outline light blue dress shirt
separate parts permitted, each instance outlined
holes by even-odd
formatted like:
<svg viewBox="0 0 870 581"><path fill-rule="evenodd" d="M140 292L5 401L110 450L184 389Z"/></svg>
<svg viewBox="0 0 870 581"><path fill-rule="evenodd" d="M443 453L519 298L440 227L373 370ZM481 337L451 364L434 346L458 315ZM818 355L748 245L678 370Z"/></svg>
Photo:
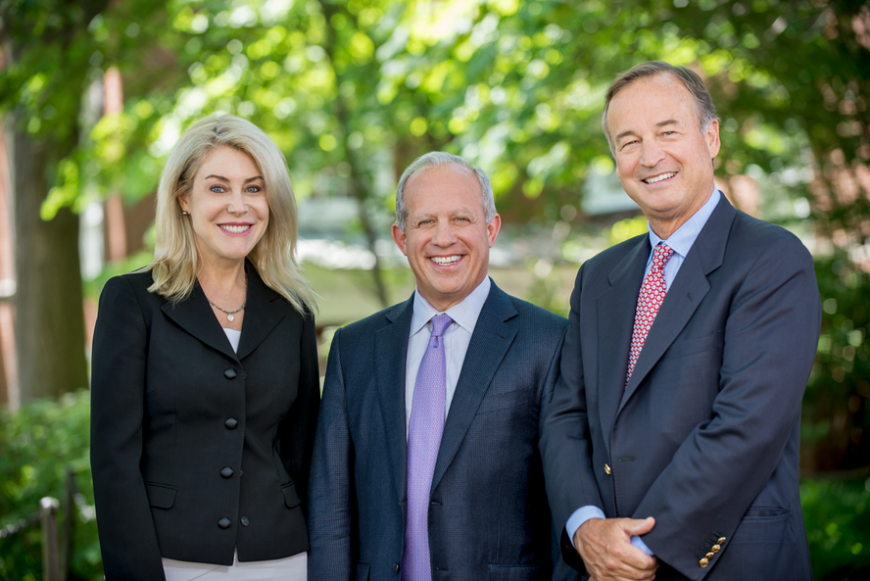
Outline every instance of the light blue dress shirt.
<svg viewBox="0 0 870 581"><path fill-rule="evenodd" d="M446 387L445 420L453 398L469 344L479 315L491 289L491 280L487 277L464 299L444 312L454 321L444 332L443 339L446 367ZM413 309L406 362L406 379L405 392L406 414L406 436L410 421L416 377L431 336L431 318L440 313L432 307L417 290L414 296Z"/></svg>
<svg viewBox="0 0 870 581"><path fill-rule="evenodd" d="M648 224L649 236L652 249L648 258L644 276L649 273L652 264L654 248L662 241L675 251L664 267L664 272L666 288L669 289L689 251L719 202L721 195L716 188L704 205L671 235L669 239L664 240L657 236ZM593 518L606 518L603 512L599 507L592 505L587 505L576 510L569 518L566 525L566 531L573 546L574 536L578 528L587 521ZM631 543L648 555L655 555L638 536L632 536Z"/></svg>

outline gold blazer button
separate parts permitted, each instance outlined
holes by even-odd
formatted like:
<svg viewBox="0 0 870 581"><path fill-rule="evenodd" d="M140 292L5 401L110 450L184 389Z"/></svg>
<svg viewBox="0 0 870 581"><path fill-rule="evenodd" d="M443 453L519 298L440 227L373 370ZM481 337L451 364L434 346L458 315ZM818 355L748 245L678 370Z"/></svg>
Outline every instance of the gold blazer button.
<svg viewBox="0 0 870 581"><path fill-rule="evenodd" d="M609 465L605 463L604 468L605 472L607 475L611 475L612 471Z"/></svg>

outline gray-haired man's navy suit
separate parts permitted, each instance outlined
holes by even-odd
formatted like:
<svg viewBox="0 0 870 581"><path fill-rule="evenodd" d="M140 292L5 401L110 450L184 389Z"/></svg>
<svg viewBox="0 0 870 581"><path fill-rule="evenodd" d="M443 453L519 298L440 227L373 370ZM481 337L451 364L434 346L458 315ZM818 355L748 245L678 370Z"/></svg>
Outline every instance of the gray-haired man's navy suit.
<svg viewBox="0 0 870 581"><path fill-rule="evenodd" d="M651 249L646 233L609 249L582 265L571 301L570 325L561 361L561 378L555 390L541 441L550 504L559 527L581 506L597 506L609 517L656 518L654 529L640 538L659 558L658 579L799 581L812 579L798 487L801 400L814 358L820 327L820 301L811 257L798 239L780 227L761 222L735 210L723 197L694 243L664 299L627 386L625 380L638 293ZM582 569L577 552L563 539L564 556Z"/></svg>
<svg viewBox="0 0 870 581"><path fill-rule="evenodd" d="M578 575L560 560L553 538L538 448L540 424L555 385L567 321L504 293L493 284L476 324L446 420L432 483L429 516L429 540L433 580L450 581L576 579ZM309 526L310 537L309 580L401 580L406 506L406 360L413 299L336 331L330 350L310 483Z"/></svg>

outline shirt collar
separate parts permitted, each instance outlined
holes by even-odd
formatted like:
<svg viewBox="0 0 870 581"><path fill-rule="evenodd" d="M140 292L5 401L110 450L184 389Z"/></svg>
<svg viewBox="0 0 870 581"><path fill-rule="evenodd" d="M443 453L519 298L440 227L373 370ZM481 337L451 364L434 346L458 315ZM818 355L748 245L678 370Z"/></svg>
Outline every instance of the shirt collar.
<svg viewBox="0 0 870 581"><path fill-rule="evenodd" d="M714 188L713 192L705 204L670 236L667 240L663 240L653 232L652 228L648 224L650 243L654 249L660 242L664 242L677 254L685 258L719 201L721 196L718 190Z"/></svg>
<svg viewBox="0 0 870 581"><path fill-rule="evenodd" d="M485 277L483 281L467 296L460 302L445 311L455 323L472 334L483 306L491 289L491 281L489 277ZM415 288L412 317L409 336L413 336L423 328L438 313Z"/></svg>

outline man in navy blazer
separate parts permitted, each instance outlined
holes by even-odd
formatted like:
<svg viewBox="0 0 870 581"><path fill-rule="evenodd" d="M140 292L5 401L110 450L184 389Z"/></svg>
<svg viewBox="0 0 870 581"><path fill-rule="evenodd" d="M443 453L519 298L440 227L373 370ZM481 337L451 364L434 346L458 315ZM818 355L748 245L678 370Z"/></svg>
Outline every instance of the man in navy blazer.
<svg viewBox="0 0 870 581"><path fill-rule="evenodd" d="M780 227L756 220L734 209L714 186L713 161L719 151L718 123L710 96L700 78L688 69L650 61L621 74L607 93L603 124L623 187L648 218L650 231L606 250L580 267L571 301L569 328L561 361L561 372L540 443L554 522L563 529L563 555L593 579L680 579L730 581L810 580L811 571L798 487L801 400L814 358L820 327L820 302L811 257L797 238Z"/></svg>
<svg viewBox="0 0 870 581"><path fill-rule="evenodd" d="M576 579L579 575L561 560L546 500L538 443L541 424L555 385L567 320L503 293L487 276L489 252L501 227L488 176L461 158L435 151L418 159L404 172L397 190L397 221L393 228L394 241L407 257L416 279L416 291L411 299L336 331L330 349L310 482L309 509L310 556L309 580L450 580L454 581ZM431 320L445 315L452 320L443 332L443 353L446 371L438 412L428 413L416 394L425 393L416 372L425 377L423 361L436 334ZM416 463L409 451L422 436L432 453L432 473L411 495L408 473ZM436 418L444 433L439 438L415 432L415 421ZM419 522L422 531L406 523Z"/></svg>

